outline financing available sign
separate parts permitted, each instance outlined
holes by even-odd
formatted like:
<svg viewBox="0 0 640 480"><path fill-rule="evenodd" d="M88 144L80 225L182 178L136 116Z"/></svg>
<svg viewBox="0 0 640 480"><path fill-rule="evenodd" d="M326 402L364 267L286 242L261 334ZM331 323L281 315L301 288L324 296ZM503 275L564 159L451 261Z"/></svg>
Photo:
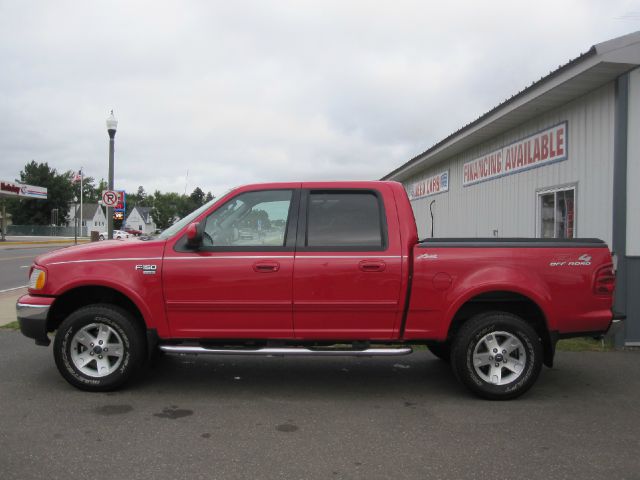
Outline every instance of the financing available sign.
<svg viewBox="0 0 640 480"><path fill-rule="evenodd" d="M18 183L14 182L0 181L0 196L11 196L25 198L32 198L47 199L47 188Z"/></svg>
<svg viewBox="0 0 640 480"><path fill-rule="evenodd" d="M561 123L482 156L464 164L463 169L463 187L504 176L517 173L567 159L568 150L567 133L568 122Z"/></svg>
<svg viewBox="0 0 640 480"><path fill-rule="evenodd" d="M449 183L448 179L449 175L449 170L434 175L410 185L408 193L410 200L413 200L429 196L448 191L448 187Z"/></svg>

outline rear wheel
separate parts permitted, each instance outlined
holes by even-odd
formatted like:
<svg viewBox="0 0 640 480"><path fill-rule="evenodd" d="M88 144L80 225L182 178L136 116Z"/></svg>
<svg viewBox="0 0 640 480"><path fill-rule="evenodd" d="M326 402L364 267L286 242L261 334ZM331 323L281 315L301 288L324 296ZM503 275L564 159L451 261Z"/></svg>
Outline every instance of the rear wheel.
<svg viewBox="0 0 640 480"><path fill-rule="evenodd" d="M459 330L453 342L451 357L452 368L458 379L475 394L487 399L511 399L523 394L534 384L540 372L543 359L543 349L541 341L535 330L520 317L506 312L487 312L476 316L467 321Z"/></svg>
<svg viewBox="0 0 640 480"><path fill-rule="evenodd" d="M54 357L59 371L70 384L80 389L92 391L107 391L119 388L134 376L143 365L146 358L146 344L143 332L129 312L118 307L104 304L83 307L70 315L58 329L54 343Z"/></svg>

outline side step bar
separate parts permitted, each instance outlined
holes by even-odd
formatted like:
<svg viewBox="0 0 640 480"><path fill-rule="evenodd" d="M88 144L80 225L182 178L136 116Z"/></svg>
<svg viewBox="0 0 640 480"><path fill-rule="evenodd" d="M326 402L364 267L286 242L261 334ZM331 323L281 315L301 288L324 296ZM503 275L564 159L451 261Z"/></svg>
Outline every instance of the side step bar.
<svg viewBox="0 0 640 480"><path fill-rule="evenodd" d="M372 348L360 350L342 350L320 349L312 349L300 347L277 347L279 348L268 347L252 349L207 348L199 346L161 345L159 347L162 352L180 354L205 354L228 355L261 355L265 356L272 355L313 356L393 356L406 355L412 353L413 349L409 347L395 348Z"/></svg>

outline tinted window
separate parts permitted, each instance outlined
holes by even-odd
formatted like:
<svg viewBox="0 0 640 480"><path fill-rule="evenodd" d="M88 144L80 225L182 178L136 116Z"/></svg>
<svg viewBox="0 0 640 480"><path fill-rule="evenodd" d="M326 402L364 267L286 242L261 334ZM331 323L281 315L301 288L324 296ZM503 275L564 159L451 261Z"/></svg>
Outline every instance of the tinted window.
<svg viewBox="0 0 640 480"><path fill-rule="evenodd" d="M343 192L311 192L309 197L308 214L307 239L306 245L310 247L351 247L380 248L384 246L382 230L382 219L379 200L376 195L371 192L355 192L351 193Z"/></svg>
<svg viewBox="0 0 640 480"><path fill-rule="evenodd" d="M209 246L271 247L284 246L288 215L292 194L292 190L273 190L267 191L248 192L237 196L222 206L207 217L204 230L203 246Z"/></svg>

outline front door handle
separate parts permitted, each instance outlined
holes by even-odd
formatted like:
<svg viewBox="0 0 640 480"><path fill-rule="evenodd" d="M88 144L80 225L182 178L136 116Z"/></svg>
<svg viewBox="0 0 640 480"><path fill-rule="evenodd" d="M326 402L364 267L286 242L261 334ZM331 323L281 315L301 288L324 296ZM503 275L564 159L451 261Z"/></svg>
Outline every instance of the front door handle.
<svg viewBox="0 0 640 480"><path fill-rule="evenodd" d="M381 272L385 270L386 266L385 261L373 260L364 260L359 263L359 269L364 272Z"/></svg>
<svg viewBox="0 0 640 480"><path fill-rule="evenodd" d="M253 264L253 270L258 273L271 273L279 271L281 265L277 262L261 261Z"/></svg>

